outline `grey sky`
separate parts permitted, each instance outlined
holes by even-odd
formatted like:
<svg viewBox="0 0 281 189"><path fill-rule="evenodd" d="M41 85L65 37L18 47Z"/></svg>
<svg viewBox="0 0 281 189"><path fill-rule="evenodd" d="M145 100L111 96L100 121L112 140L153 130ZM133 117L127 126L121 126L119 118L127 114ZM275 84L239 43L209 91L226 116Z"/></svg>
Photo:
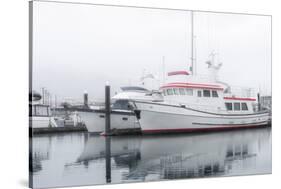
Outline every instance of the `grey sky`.
<svg viewBox="0 0 281 189"><path fill-rule="evenodd" d="M34 35L33 68L33 85L35 90L40 91L40 87L46 87L52 93L62 97L80 98L84 90L88 91L91 98L98 98L103 97L103 87L106 81L110 82L114 92L122 85L134 84L142 75L143 69L158 75L162 69L162 57L165 56L165 71L188 69L190 62L190 11L179 11L148 9L101 6L44 2L34 2L34 24L33 31ZM206 67L205 61L213 50L219 54L218 58L223 64L220 74L220 79L234 85L261 88L264 93L270 93L271 64L271 21L269 16L257 16L196 12L194 16L194 33L196 40L197 74L204 74Z"/></svg>

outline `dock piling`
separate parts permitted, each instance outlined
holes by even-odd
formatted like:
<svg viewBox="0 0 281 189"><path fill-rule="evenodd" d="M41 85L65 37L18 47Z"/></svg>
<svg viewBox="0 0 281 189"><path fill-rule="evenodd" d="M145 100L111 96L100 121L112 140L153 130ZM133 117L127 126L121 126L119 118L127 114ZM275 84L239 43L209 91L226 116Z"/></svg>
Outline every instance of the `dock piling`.
<svg viewBox="0 0 281 189"><path fill-rule="evenodd" d="M111 111L110 102L110 86L107 82L106 84L105 89L105 135L109 135L110 133L110 115Z"/></svg>
<svg viewBox="0 0 281 189"><path fill-rule="evenodd" d="M84 91L83 99L84 103L84 107L88 107L88 95L87 91Z"/></svg>

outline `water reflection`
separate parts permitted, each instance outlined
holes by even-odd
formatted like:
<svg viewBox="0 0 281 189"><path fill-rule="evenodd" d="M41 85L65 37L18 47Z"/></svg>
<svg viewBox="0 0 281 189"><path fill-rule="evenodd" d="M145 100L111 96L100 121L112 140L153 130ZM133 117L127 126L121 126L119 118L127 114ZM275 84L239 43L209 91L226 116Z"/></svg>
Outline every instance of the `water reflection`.
<svg viewBox="0 0 281 189"><path fill-rule="evenodd" d="M36 143L32 144L32 149L29 153L29 157L33 157L32 158L30 165L30 171L34 173L34 172L38 172L38 171L42 170L42 166L41 161L48 160L49 158L49 153L51 146L51 138L42 138L41 140L40 138L40 143Z"/></svg>
<svg viewBox="0 0 281 189"><path fill-rule="evenodd" d="M79 133L69 135L59 136L48 136L34 139L33 143L43 147L33 149L33 162L41 161L41 168L34 173L34 187L63 186L128 182L187 178L254 174L271 173L271 128L264 129L255 129L238 131L190 135L143 136L102 137ZM45 158L40 158L36 157L35 153L48 154ZM50 140L48 148L44 148L44 141ZM55 166L58 169L51 169Z"/></svg>

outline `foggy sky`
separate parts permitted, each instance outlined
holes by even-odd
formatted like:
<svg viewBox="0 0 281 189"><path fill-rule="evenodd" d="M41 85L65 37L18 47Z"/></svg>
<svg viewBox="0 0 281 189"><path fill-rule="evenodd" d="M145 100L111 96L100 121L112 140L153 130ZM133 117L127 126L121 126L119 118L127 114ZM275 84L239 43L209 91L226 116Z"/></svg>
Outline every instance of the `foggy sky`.
<svg viewBox="0 0 281 189"><path fill-rule="evenodd" d="M104 85L106 81L110 82L113 92L118 90L120 86L135 84L142 75L144 70L160 76L163 69L162 57L165 56L165 71L188 70L190 65L191 49L190 11L179 11L133 8L60 3L46 2L34 2L33 45L33 88L38 91L43 87L47 88L51 93L63 97L80 98L84 91L87 90L91 98L101 98L104 94ZM201 74L206 73L206 61L210 58L209 54L213 51L218 54L217 61L224 63L219 73L220 80L233 85L260 88L265 95L271 93L271 18L267 16L259 16L200 12L194 12L194 26L196 61L196 73Z"/></svg>

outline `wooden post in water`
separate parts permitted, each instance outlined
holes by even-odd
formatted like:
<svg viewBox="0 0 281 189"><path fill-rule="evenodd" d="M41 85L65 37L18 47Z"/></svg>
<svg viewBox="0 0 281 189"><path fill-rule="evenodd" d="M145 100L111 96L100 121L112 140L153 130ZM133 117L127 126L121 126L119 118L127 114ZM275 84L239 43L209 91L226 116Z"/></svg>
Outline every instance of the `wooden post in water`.
<svg viewBox="0 0 281 189"><path fill-rule="evenodd" d="M257 94L258 102L258 111L261 111L261 107L260 98L260 93Z"/></svg>
<svg viewBox="0 0 281 189"><path fill-rule="evenodd" d="M106 150L104 151L106 151L105 155L106 165L106 183L111 183L111 140L110 136L106 136L105 139L105 146Z"/></svg>
<svg viewBox="0 0 281 189"><path fill-rule="evenodd" d="M105 135L109 135L110 133L110 115L111 111L110 102L110 87L108 82L107 81L105 88Z"/></svg>
<svg viewBox="0 0 281 189"><path fill-rule="evenodd" d="M84 91L84 95L83 98L84 96L83 101L84 103L84 107L88 107L88 95L87 91Z"/></svg>
<svg viewBox="0 0 281 189"><path fill-rule="evenodd" d="M106 183L111 183L111 144L110 137L107 135L110 135L110 115L111 111L110 102L110 86L108 82L107 81L105 88L105 137L105 152L106 170Z"/></svg>

